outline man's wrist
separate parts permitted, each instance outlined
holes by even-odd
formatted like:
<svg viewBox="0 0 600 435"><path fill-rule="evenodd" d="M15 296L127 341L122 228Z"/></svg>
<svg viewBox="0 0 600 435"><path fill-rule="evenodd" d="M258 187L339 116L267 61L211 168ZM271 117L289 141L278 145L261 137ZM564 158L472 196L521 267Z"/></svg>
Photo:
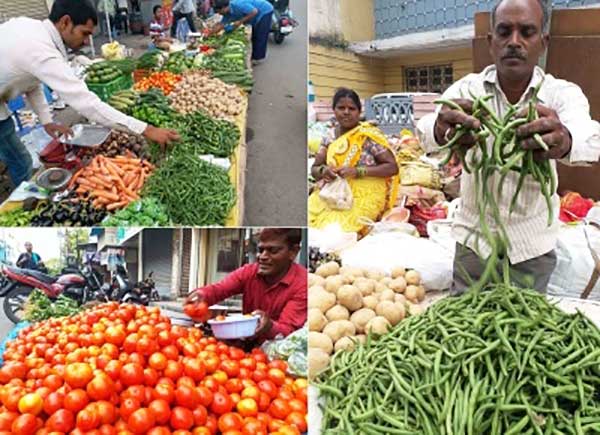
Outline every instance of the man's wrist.
<svg viewBox="0 0 600 435"><path fill-rule="evenodd" d="M438 123L438 119L437 116L433 126L433 134L434 140L438 145L442 145L444 144L443 139L444 141L443 137L439 137L438 129L439 131Z"/></svg>
<svg viewBox="0 0 600 435"><path fill-rule="evenodd" d="M568 147L567 145L566 150L564 153L560 158L561 159L568 157L571 152L572 148L572 137L570 132L567 128L563 126L564 130L565 129L568 139Z"/></svg>

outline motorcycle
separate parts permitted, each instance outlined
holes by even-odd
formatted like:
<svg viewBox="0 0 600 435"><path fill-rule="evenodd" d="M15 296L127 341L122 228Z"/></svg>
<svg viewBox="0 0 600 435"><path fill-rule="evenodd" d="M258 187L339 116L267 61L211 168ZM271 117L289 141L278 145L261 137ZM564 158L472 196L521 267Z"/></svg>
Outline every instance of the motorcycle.
<svg viewBox="0 0 600 435"><path fill-rule="evenodd" d="M135 287L140 289L141 293L147 295L150 301L160 301L161 299L157 289L156 289L154 280L152 278L153 272L150 272L147 278L139 282Z"/></svg>
<svg viewBox="0 0 600 435"><path fill-rule="evenodd" d="M4 277L4 285L0 290L0 297L4 297L3 308L6 315L12 322L17 323L22 320L21 316L28 298L34 289L38 289L53 301L62 294L76 301L81 305L94 300L107 301L106 293L107 287L102 285L102 279L100 275L90 264L86 264L75 272L72 266L66 267L57 277L35 270L26 269L5 265L2 270Z"/></svg>
<svg viewBox="0 0 600 435"><path fill-rule="evenodd" d="M115 272L113 275L108 296L110 300L117 301L123 303L130 303L144 305L148 305L151 299L149 293L142 292L140 288L136 285L132 285L129 281L128 273L124 265L118 264Z"/></svg>
<svg viewBox="0 0 600 435"><path fill-rule="evenodd" d="M294 28L298 26L298 22L292 17L292 13L289 7L289 0L268 0L273 6L271 33L273 33L274 42L277 44L283 43L285 37L291 34Z"/></svg>

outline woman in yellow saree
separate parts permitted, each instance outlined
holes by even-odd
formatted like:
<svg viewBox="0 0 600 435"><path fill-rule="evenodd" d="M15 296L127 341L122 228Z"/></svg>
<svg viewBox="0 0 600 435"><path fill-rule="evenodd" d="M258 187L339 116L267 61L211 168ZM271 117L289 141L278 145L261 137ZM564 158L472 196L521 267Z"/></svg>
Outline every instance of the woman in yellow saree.
<svg viewBox="0 0 600 435"><path fill-rule="evenodd" d="M392 207L396 200L398 185L398 167L393 153L384 134L372 124L360 122L361 104L359 96L352 90L340 87L333 98L333 109L338 124L333 137L324 139L310 171L318 182L318 186L310 196L308 201L309 227L322 228L337 222L344 231L356 232L363 237L369 229L365 222L378 220ZM334 181L338 176L347 180L353 195L352 209L347 210L332 209L319 195L320 191L327 183Z"/></svg>

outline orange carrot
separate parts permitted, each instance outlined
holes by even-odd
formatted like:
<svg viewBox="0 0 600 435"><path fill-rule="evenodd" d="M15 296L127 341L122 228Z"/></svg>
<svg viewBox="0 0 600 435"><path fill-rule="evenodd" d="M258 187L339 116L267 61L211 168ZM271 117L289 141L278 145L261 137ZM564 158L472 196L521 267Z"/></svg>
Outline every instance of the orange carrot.
<svg viewBox="0 0 600 435"><path fill-rule="evenodd" d="M110 189L112 187L113 183L111 183L101 178L97 173L97 175L90 177L90 181L92 181L105 187Z"/></svg>
<svg viewBox="0 0 600 435"><path fill-rule="evenodd" d="M93 190L91 193L93 197L102 198L109 199L107 200L117 201L119 200L119 196L117 194L113 194L113 193L100 190Z"/></svg>
<svg viewBox="0 0 600 435"><path fill-rule="evenodd" d="M121 208L127 206L129 202L127 201L122 201L118 202L115 202L110 204L105 208L110 211L112 210Z"/></svg>

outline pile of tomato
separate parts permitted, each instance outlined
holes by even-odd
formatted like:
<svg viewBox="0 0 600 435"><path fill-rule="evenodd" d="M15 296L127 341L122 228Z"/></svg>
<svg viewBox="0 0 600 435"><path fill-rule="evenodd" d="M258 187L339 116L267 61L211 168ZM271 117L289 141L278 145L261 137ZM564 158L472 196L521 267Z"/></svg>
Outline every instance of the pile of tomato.
<svg viewBox="0 0 600 435"><path fill-rule="evenodd" d="M248 353L203 335L199 329L174 325L155 308L108 303L70 317L46 320L22 330L18 338L8 343L4 356L5 363L0 369L0 434L39 435L61 434L120 435L137 434L160 435L258 434L297 435L307 430L307 379L294 379L286 375L286 363L279 360L269 361L260 348Z"/></svg>
<svg viewBox="0 0 600 435"><path fill-rule="evenodd" d="M134 84L134 89L138 91L146 91L151 88L156 88L161 90L164 95L169 95L172 91L177 83L181 80L182 76L166 71L159 72L156 72Z"/></svg>

